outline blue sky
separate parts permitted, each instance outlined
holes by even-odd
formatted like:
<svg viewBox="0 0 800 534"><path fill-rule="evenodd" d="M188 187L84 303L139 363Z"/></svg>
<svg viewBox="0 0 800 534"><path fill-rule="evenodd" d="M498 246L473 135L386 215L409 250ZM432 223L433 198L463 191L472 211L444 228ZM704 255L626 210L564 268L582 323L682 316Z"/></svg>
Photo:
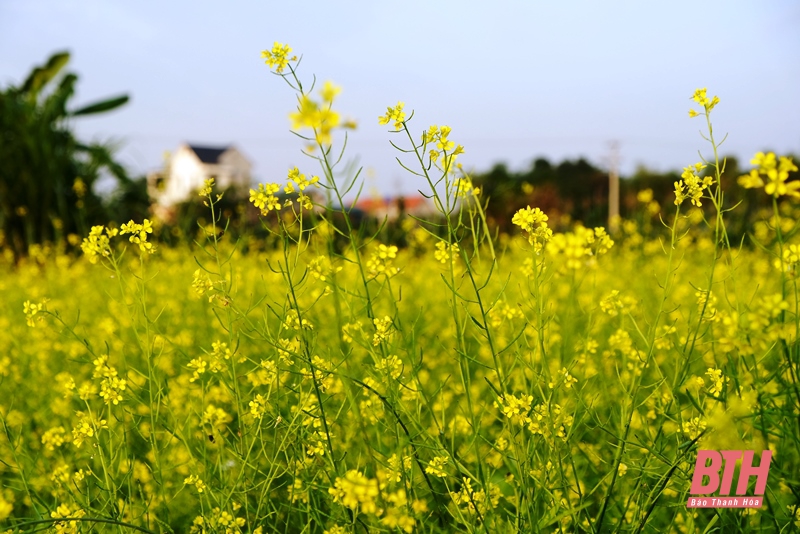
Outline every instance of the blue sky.
<svg viewBox="0 0 800 534"><path fill-rule="evenodd" d="M800 153L800 4L791 0L755 2L528 1L468 2L257 2L58 0L3 0L0 4L0 85L16 83L54 51L68 48L74 55L70 67L81 76L76 103L127 92L132 103L112 114L75 121L81 137L88 139L116 138L123 146L119 157L135 174L158 168L163 153L184 141L220 145L235 142L255 164L254 175L262 181L280 181L292 165L314 174L314 163L300 154L301 142L289 133L288 113L296 103L292 91L264 65L259 52L276 41L289 43L303 58L301 76L333 81L344 88L335 107L359 123L347 151L364 166L368 189L413 191L421 185L396 164L386 128L377 125L377 116L400 99L416 112L412 127L419 131L434 123L452 125L451 139L466 146L463 164L480 172L498 161L522 170L538 155L556 159L584 156L600 166L607 160L610 140L620 141L623 174L642 164L664 171L697 162L697 150L708 151L698 132L702 123L687 116L693 89L706 86L723 101L714 114L716 132L730 133L722 152L748 158L761 149Z"/></svg>

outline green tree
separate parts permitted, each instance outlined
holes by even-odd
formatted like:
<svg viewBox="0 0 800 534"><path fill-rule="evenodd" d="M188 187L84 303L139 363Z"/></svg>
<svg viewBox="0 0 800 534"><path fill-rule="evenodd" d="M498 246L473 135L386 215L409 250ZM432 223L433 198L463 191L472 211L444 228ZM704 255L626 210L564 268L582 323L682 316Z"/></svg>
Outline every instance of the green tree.
<svg viewBox="0 0 800 534"><path fill-rule="evenodd" d="M93 191L93 185L103 172L109 172L125 185L130 181L124 169L114 161L111 147L104 144L84 144L76 139L71 129L73 118L110 111L125 104L129 99L126 94L74 109L67 109L78 79L74 73L62 72L70 57L68 52L53 54L45 65L35 68L20 86L9 86L0 92L0 242L10 247L16 259L25 254L31 244L59 240L71 233L85 234L91 224L106 221L105 212L101 200Z"/></svg>
<svg viewBox="0 0 800 534"><path fill-rule="evenodd" d="M607 220L608 188L608 174L582 158L575 160L565 160L555 165L543 158L537 158L528 170L520 172L511 172L502 164L496 165L489 172L472 177L476 184L481 186L484 197L489 200L485 211L493 226L507 232L512 230L510 221L516 211L529 205L539 207L552 218L551 226L556 225L560 214L569 214L573 220L580 220L589 225L605 225Z"/></svg>

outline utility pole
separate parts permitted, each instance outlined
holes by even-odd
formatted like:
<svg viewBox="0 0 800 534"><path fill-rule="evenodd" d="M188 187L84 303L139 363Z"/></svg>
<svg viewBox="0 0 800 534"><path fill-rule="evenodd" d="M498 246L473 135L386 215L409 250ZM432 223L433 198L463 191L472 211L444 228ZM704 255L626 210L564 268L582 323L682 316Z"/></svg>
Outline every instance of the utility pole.
<svg viewBox="0 0 800 534"><path fill-rule="evenodd" d="M617 232L619 225L619 201L620 197L619 188L619 141L611 141L610 146L609 175L609 215L608 226L610 232Z"/></svg>

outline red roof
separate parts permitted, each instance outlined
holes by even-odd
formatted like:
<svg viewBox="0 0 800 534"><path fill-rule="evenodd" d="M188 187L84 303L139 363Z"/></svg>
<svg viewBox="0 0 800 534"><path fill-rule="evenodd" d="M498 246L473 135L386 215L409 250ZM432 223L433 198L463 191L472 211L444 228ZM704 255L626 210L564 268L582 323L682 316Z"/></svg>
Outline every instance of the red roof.
<svg viewBox="0 0 800 534"><path fill-rule="evenodd" d="M364 198L359 200L354 206L366 212L370 212L380 209L385 209L395 205L402 200L406 210L412 210L428 203L427 199L418 195L417 196L405 197L402 196L393 198Z"/></svg>

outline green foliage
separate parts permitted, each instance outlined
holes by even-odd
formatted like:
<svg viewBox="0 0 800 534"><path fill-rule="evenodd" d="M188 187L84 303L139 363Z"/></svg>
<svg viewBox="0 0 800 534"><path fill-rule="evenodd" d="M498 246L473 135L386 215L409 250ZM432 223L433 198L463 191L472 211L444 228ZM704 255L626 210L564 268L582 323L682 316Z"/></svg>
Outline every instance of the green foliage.
<svg viewBox="0 0 800 534"><path fill-rule="evenodd" d="M488 198L487 216L493 225L498 225L502 231L509 231L511 216L519 209L535 204L555 218L560 214L569 214L573 219L582 220L588 225L604 225L607 218L608 176L606 172L596 167L583 158L576 160L566 160L556 165L543 158L537 158L527 171L516 173L510 171L503 165L497 165L488 172L474 177L475 184L481 186L484 196Z"/></svg>
<svg viewBox="0 0 800 534"><path fill-rule="evenodd" d="M78 78L75 74L62 72L70 57L67 52L53 54L44 66L36 67L20 86L9 86L0 92L0 201L0 242L5 241L17 259L26 253L30 245L58 240L72 233L85 235L90 225L107 219L101 200L93 191L93 185L103 172L109 173L125 184L130 182L125 170L114 161L111 148L103 144L82 144L73 134L70 118L109 111L127 103L128 96L120 96L84 106L71 112L68 105L73 96Z"/></svg>

